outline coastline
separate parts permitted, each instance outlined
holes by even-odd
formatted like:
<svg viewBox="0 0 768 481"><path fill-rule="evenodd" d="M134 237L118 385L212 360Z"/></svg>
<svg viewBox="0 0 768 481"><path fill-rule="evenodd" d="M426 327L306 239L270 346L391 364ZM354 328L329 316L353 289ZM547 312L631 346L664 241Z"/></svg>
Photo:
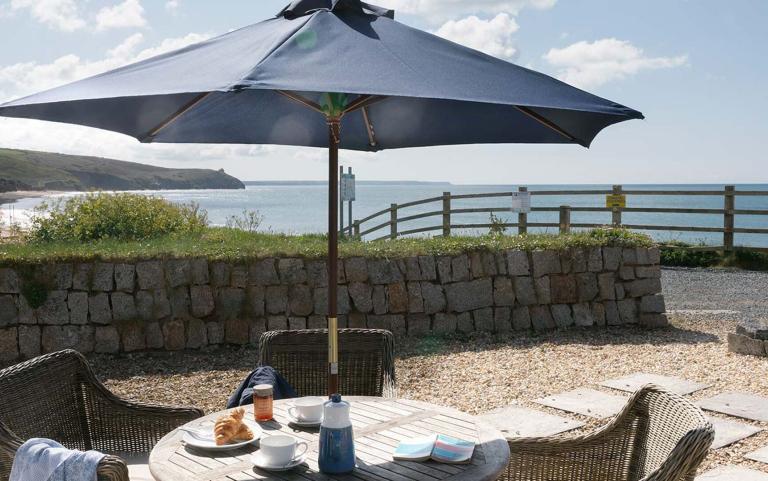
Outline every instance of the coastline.
<svg viewBox="0 0 768 481"><path fill-rule="evenodd" d="M0 204L11 204L21 199L30 198L39 198L48 197L63 193L63 191L37 191L32 190L28 191L18 191L0 192Z"/></svg>

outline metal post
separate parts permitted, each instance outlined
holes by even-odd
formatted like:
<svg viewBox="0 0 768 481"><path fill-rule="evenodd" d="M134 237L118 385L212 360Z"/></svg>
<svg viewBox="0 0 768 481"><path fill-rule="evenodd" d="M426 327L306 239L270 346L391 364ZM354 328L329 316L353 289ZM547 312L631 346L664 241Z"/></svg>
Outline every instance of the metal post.
<svg viewBox="0 0 768 481"><path fill-rule="evenodd" d="M342 199L340 199L339 204L339 218L340 228L339 230L342 237L343 238L345 234L344 225L344 203ZM343 170L344 170L343 166L339 166L339 179L343 178Z"/></svg>
<svg viewBox="0 0 768 481"><path fill-rule="evenodd" d="M518 214L518 234L527 234L527 220L528 214L523 212ZM521 192L527 192L529 188L522 186L517 189Z"/></svg>
<svg viewBox="0 0 768 481"><path fill-rule="evenodd" d="M349 234L350 238L353 234L353 220L352 222L353 216L353 205L352 207L353 201L349 199L348 204ZM348 173L351 177L352 173L352 169L350 166L348 169ZM343 222L342 225L343 227Z"/></svg>
<svg viewBox="0 0 768 481"><path fill-rule="evenodd" d="M329 129L329 193L328 246L328 316L329 348L328 359L329 365L328 392L329 396L338 392L338 329L337 306L338 252L338 210L339 189L337 173L339 169L338 165L340 125L340 119L328 117L327 121Z"/></svg>
<svg viewBox="0 0 768 481"><path fill-rule="evenodd" d="M443 222L443 237L451 237L451 192L443 192Z"/></svg>
<svg viewBox="0 0 768 481"><path fill-rule="evenodd" d="M561 234L566 234L570 233L570 228L571 220L570 222L571 213L570 206L564 205L560 206L559 225L559 230Z"/></svg>
<svg viewBox="0 0 768 481"><path fill-rule="evenodd" d="M359 239L360 237L360 222L357 220L355 220L353 226L354 224L354 234L353 234L355 239Z"/></svg>
<svg viewBox="0 0 768 481"><path fill-rule="evenodd" d="M398 235L397 215L398 205L396 204L391 204L390 213L390 239L396 239Z"/></svg>
<svg viewBox="0 0 768 481"><path fill-rule="evenodd" d="M612 207L612 225L615 227L619 227L622 222L622 213L620 207ZM612 192L615 195L622 195L622 185L614 185Z"/></svg>
<svg viewBox="0 0 768 481"><path fill-rule="evenodd" d="M724 205L724 248L727 253L734 251L734 234L733 230L735 225L735 217L733 212L735 208L735 186L730 185L725 186Z"/></svg>

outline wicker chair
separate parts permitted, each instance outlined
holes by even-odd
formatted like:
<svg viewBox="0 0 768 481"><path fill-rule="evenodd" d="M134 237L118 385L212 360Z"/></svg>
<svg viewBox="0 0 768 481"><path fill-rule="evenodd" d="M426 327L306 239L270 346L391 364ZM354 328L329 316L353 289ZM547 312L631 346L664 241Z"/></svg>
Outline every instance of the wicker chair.
<svg viewBox="0 0 768 481"><path fill-rule="evenodd" d="M379 396L390 397L395 396L394 337L391 332L384 330L362 329L339 329L339 375L340 391L346 395L359 396ZM259 344L259 365L273 366L296 390L300 396L322 396L327 394L328 350L328 331L324 329L312 330L268 331L261 336Z"/></svg>
<svg viewBox="0 0 768 481"><path fill-rule="evenodd" d="M714 430L701 411L688 400L650 384L637 391L613 421L593 433L578 437L527 438L509 439L511 455L507 472L500 480L533 481L693 481L697 468L706 456L714 438Z"/></svg>
<svg viewBox="0 0 768 481"><path fill-rule="evenodd" d="M177 427L204 414L201 410L194 408L172 408L132 402L116 397L97 379L84 357L75 351L65 350L36 358L0 371L0 481L8 481L14 455L22 440L37 437L53 439L71 449L94 450L113 454L148 454L160 438ZM99 466L99 481L124 481L129 479L126 462L118 456L107 456Z"/></svg>

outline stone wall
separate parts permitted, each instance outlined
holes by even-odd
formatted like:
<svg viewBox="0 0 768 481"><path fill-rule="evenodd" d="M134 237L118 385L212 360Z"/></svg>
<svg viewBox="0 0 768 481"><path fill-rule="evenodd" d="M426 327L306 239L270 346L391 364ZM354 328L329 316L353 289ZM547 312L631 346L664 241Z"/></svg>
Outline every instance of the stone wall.
<svg viewBox="0 0 768 481"><path fill-rule="evenodd" d="M200 349L210 345L255 343L265 330L326 327L327 281L325 261L294 258L267 259L240 264L193 259L152 260L123 263L71 263L0 268L0 361L7 362L65 348L105 353L159 350ZM605 247L570 251L521 251L477 252L454 256L419 256L393 260L349 258L340 263L339 326L389 329L401 336L481 332L504 333L515 330L543 330L576 326L639 324L650 327L667 325L661 287L658 249Z"/></svg>

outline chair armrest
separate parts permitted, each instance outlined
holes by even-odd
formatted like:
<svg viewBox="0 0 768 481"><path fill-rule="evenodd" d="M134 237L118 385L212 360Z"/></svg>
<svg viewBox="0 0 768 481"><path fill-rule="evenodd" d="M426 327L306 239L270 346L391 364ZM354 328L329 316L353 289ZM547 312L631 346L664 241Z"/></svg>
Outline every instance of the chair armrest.
<svg viewBox="0 0 768 481"><path fill-rule="evenodd" d="M127 466L124 460L116 456L107 455L101 461L97 469L97 481L129 481L129 474Z"/></svg>
<svg viewBox="0 0 768 481"><path fill-rule="evenodd" d="M615 481L626 480L631 457L627 455L628 437L619 429L604 430L597 436L593 434L579 437L529 438L512 439L508 440L510 451L510 461L506 471L499 479L507 481L594 481L598 479Z"/></svg>
<svg viewBox="0 0 768 481"><path fill-rule="evenodd" d="M116 396L105 389L98 389L98 394L90 400L88 412L93 448L106 452L148 453L161 438L181 425L204 416L204 412L200 409L192 407L180 407L162 406L130 401Z"/></svg>

